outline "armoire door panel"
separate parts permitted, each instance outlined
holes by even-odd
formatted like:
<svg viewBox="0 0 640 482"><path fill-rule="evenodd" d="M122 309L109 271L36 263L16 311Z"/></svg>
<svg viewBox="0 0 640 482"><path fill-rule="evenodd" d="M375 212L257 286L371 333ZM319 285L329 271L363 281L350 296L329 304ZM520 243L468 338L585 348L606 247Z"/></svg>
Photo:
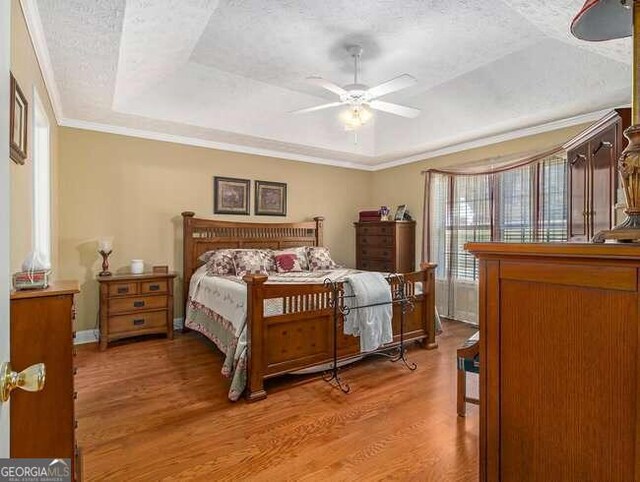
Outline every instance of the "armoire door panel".
<svg viewBox="0 0 640 482"><path fill-rule="evenodd" d="M588 228L586 220L587 203L588 199L587 195L588 173L588 143L573 150L568 153L570 190L569 211L569 239L580 237L585 238L588 236Z"/></svg>
<svg viewBox="0 0 640 482"><path fill-rule="evenodd" d="M613 224L612 219L612 209L614 202L614 194L613 189L615 170L615 166L616 126L614 125L592 140L589 145L591 157L591 175L592 179L591 198L589 213L592 226L592 235L602 230L607 230L611 228Z"/></svg>
<svg viewBox="0 0 640 482"><path fill-rule="evenodd" d="M541 480L600 480L621 481L634 480L635 449L638 336L638 293L502 279L500 287L499 337L500 419L500 481Z"/></svg>

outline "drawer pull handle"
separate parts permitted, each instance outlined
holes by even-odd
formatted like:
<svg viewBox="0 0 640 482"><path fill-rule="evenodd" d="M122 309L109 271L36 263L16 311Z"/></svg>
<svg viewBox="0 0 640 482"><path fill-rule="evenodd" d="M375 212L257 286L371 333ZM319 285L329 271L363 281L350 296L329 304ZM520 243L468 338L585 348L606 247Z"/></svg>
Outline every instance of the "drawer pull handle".
<svg viewBox="0 0 640 482"><path fill-rule="evenodd" d="M150 291L156 291L160 290L160 285L156 284L149 286Z"/></svg>
<svg viewBox="0 0 640 482"><path fill-rule="evenodd" d="M134 326L137 326L144 325L145 321L144 317L143 319L134 319L133 322Z"/></svg>
<svg viewBox="0 0 640 482"><path fill-rule="evenodd" d="M127 287L119 287L117 291L119 295L120 294L124 294L129 292L129 288Z"/></svg>
<svg viewBox="0 0 640 482"><path fill-rule="evenodd" d="M136 308L140 308L145 306L145 302L143 301L134 301L133 306Z"/></svg>

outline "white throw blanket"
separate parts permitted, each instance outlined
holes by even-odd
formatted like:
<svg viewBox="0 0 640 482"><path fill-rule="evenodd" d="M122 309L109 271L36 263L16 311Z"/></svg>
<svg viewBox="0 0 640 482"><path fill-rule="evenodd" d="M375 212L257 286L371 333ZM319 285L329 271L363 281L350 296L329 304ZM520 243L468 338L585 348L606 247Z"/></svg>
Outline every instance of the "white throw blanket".
<svg viewBox="0 0 640 482"><path fill-rule="evenodd" d="M345 296L355 295L355 297L347 297L344 301L345 306L354 307L382 303L386 304L351 310L345 317L343 333L360 337L361 352L369 352L375 350L384 344L389 343L393 340L392 325L392 299L390 285L382 274L374 272L364 272L347 276L344 285L344 292Z"/></svg>

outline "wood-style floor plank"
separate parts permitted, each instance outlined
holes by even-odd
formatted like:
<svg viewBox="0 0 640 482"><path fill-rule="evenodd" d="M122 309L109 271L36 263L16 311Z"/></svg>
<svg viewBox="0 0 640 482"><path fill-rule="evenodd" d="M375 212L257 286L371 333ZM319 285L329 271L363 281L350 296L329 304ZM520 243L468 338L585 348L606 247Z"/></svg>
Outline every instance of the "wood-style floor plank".
<svg viewBox="0 0 640 482"><path fill-rule="evenodd" d="M332 388L316 375L302 377L290 376L267 383L267 400L252 404L227 401L228 382L220 374L223 358L211 343L194 333L176 336L175 340L153 339L116 345L101 353L95 345L84 345L78 349L77 401L78 437L84 458L85 480L401 480L476 481L478 474L478 408L469 404L467 419L456 416L455 349L474 332L473 328L460 323L445 323L445 333L438 338L440 348L434 352L412 347L408 357L419 365L415 373L381 358L370 358L345 368L342 373L352 390L347 396Z"/></svg>

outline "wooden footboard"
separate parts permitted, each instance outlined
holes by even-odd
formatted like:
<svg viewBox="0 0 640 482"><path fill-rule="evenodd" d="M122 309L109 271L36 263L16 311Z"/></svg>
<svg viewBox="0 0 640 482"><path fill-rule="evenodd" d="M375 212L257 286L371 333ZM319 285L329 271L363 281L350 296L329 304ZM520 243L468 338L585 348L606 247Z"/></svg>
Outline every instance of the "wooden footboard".
<svg viewBox="0 0 640 482"><path fill-rule="evenodd" d="M247 316L248 352L247 368L248 372L246 396L250 402L267 398L263 383L268 378L332 361L333 351L333 314L330 289L322 285L266 284L267 276L251 275L243 277L247 284L248 310ZM437 348L435 337L435 288L434 273L435 265L423 263L420 271L404 274L408 295L415 295L414 309L405 316L405 341L419 341L427 349ZM338 341L338 355L341 360L360 355L359 338L340 334ZM389 347L399 343L400 320L400 307L396 305L393 310L393 324L394 341ZM282 304L279 314L270 316L264 311L265 300L280 299ZM416 283L421 283L423 293L416 295Z"/></svg>

